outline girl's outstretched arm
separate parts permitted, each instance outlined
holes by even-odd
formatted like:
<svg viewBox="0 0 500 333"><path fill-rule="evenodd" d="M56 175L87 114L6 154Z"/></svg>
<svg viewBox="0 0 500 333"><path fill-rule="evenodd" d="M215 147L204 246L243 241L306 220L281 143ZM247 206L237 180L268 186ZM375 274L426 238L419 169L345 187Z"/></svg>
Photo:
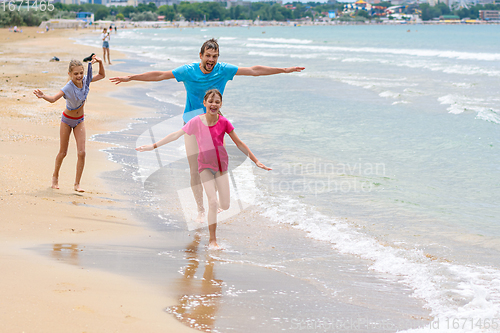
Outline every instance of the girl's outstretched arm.
<svg viewBox="0 0 500 333"><path fill-rule="evenodd" d="M165 137L154 144L150 145L144 145L136 148L136 150L142 152L146 151L150 151L161 146L176 140L185 134L185 133L181 128L180 130L175 132L171 133Z"/></svg>
<svg viewBox="0 0 500 333"><path fill-rule="evenodd" d="M42 98L47 101L51 103L53 103L60 99L60 98L64 96L64 93L61 89L59 92L52 96L45 95L41 90L37 89L32 92L39 98Z"/></svg>
<svg viewBox="0 0 500 333"><path fill-rule="evenodd" d="M259 167L265 170L273 170L262 163L258 161L258 160L245 143L241 141L237 135L236 134L234 130L229 133L229 135L238 148L246 155Z"/></svg>
<svg viewBox="0 0 500 333"><path fill-rule="evenodd" d="M93 55L92 60L92 64L96 63L97 61L99 64L99 73L92 78L92 82L94 82L102 79L105 78L105 71L103 63L101 59L95 55Z"/></svg>

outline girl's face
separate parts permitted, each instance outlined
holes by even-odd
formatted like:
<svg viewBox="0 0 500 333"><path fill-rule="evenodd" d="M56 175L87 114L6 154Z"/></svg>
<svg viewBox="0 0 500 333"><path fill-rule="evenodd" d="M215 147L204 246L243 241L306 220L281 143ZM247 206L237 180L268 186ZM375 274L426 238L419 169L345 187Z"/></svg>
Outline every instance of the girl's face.
<svg viewBox="0 0 500 333"><path fill-rule="evenodd" d="M68 73L72 81L76 84L82 82L84 74L84 70L83 66L76 66L72 68L71 72Z"/></svg>
<svg viewBox="0 0 500 333"><path fill-rule="evenodd" d="M208 113L213 115L217 114L222 104L222 101L219 95L215 93L213 93L206 99L205 99L203 103L206 108L207 112Z"/></svg>

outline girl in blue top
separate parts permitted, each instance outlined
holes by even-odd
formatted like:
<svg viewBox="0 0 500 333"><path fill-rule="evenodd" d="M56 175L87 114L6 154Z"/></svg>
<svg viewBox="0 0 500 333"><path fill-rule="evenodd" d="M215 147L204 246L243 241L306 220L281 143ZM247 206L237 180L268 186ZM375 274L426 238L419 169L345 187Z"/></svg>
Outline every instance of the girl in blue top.
<svg viewBox="0 0 500 333"><path fill-rule="evenodd" d="M62 115L60 130L60 149L55 162L55 167L52 179L52 188L59 189L58 180L60 168L63 160L67 153L71 131L73 130L77 146L78 158L76 176L74 186L74 190L80 192L85 192L80 186L80 180L82 175L85 162L85 141L86 135L84 121L84 106L89 90L90 83L105 78L105 72L102 60L94 55L88 66L88 71L86 77L84 74L84 68L82 63L77 60L71 60L68 74L71 80L57 93L52 96L45 95L41 90L37 89L33 92L38 98L42 98L50 103L54 103L62 97L66 98L66 108ZM93 77L92 73L92 63L99 62L99 73Z"/></svg>

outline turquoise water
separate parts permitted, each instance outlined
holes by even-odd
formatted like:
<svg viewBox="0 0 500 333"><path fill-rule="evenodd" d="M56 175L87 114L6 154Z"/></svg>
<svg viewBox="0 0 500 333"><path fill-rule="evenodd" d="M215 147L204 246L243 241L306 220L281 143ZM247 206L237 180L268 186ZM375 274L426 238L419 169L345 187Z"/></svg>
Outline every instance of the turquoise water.
<svg viewBox="0 0 500 333"><path fill-rule="evenodd" d="M500 316L500 209L498 204L500 184L500 61L499 29L497 25L465 26L392 25L381 26L270 27L185 29L150 29L120 31L111 41L112 48L129 53L136 63L122 67L137 73L152 70L169 70L198 59L197 55L204 40L215 36L221 45L220 60L240 66L264 65L280 67L302 66L307 68L301 73L261 77L237 77L227 85L222 112L233 122L239 136L249 145L262 162L273 167L271 174L253 169L252 176L259 194L252 203L266 227L279 228L286 225L299 230L303 236L330 246L331 252L369 261L368 270L394 277L410 290L435 321L444 318L492 318ZM145 100L166 105L170 117L180 113L185 97L182 84L170 81L148 85ZM287 264L279 254L272 254L267 258L248 254L246 260L267 264L281 262L287 275L300 276L306 266ZM328 288L330 282L319 264L310 273ZM236 249L243 238L225 239L229 247ZM229 252L221 255L223 260L235 260L234 255ZM80 42L96 46L99 41L89 38ZM129 162L140 171L141 159Z"/></svg>

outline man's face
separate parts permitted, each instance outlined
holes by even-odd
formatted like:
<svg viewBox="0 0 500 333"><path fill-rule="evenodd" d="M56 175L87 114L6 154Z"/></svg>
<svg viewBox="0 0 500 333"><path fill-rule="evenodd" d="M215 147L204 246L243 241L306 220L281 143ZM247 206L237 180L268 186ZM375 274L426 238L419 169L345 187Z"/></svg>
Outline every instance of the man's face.
<svg viewBox="0 0 500 333"><path fill-rule="evenodd" d="M200 52L200 59L201 61L200 66L202 70L205 74L211 72L217 63L218 58L219 54L218 50L210 49L206 49L203 55Z"/></svg>

